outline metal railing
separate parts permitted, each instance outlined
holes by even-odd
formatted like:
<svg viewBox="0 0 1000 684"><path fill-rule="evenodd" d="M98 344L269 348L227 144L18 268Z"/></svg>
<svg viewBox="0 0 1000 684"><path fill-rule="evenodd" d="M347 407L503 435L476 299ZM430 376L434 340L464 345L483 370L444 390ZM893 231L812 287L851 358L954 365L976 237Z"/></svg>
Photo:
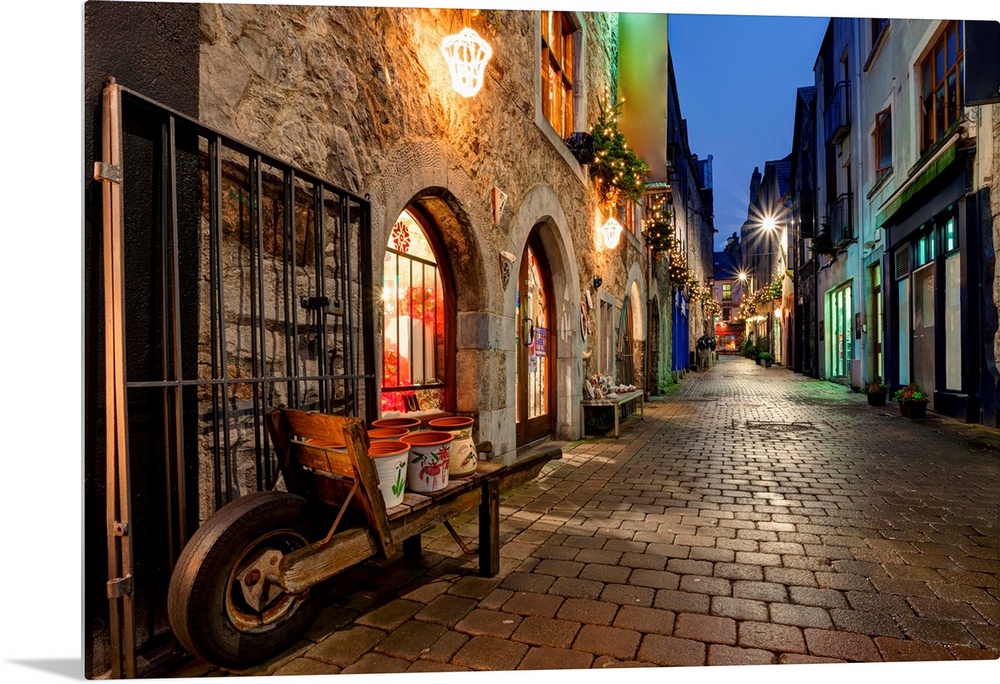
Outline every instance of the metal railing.
<svg viewBox="0 0 1000 684"><path fill-rule="evenodd" d="M104 97L104 150L94 174L103 186L104 240L103 252L105 368L105 401L110 645L112 676L136 676L137 653L148 666L151 651L167 637L166 594L171 568L190 534L214 510L242 494L275 486L279 470L263 424L266 411L281 406L376 418L374 310L370 208L366 200L108 80Z"/></svg>
<svg viewBox="0 0 1000 684"><path fill-rule="evenodd" d="M843 193L829 205L830 229L830 239L833 247L841 247L851 242L854 238L851 210L852 210L852 193Z"/></svg>
<svg viewBox="0 0 1000 684"><path fill-rule="evenodd" d="M825 114L826 144L836 144L842 142L850 131L851 122L850 117L850 90L848 81L841 81L835 87L827 103Z"/></svg>

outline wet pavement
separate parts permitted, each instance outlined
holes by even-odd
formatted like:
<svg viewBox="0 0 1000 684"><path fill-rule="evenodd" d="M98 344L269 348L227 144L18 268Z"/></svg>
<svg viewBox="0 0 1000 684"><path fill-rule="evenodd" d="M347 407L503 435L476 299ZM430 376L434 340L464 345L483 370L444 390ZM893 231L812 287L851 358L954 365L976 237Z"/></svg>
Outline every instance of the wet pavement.
<svg viewBox="0 0 1000 684"><path fill-rule="evenodd" d="M501 502L501 573L492 579L478 577L476 556L464 556L443 527L424 535L424 554L418 565L396 560L355 568L337 577L328 606L301 642L283 654L249 670L228 673L195 661L171 676L428 672L437 671L994 659L1000 658L1000 432L929 414L925 421L900 417L897 404L876 408L840 385L808 379L777 366L767 369L739 357L723 357L711 371L689 374L673 392L646 405L645 418L628 420L619 439L593 438L565 445L563 459L546 466L538 479L507 494ZM454 521L465 538L476 538L475 513Z"/></svg>

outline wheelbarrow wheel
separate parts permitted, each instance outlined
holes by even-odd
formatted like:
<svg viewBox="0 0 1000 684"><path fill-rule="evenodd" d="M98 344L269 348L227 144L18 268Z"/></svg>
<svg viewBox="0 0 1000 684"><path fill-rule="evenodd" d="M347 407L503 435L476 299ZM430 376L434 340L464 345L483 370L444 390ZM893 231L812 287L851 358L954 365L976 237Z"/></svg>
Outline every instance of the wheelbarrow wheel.
<svg viewBox="0 0 1000 684"><path fill-rule="evenodd" d="M191 652L218 666L239 668L263 661L294 643L313 622L321 607L320 602L307 591L301 594L289 594L269 580L269 570L274 569L282 555L307 545L312 539L304 498L287 493L272 491L246 495L221 508L199 528L182 551L171 577L168 596L168 616L175 635L182 645Z"/></svg>

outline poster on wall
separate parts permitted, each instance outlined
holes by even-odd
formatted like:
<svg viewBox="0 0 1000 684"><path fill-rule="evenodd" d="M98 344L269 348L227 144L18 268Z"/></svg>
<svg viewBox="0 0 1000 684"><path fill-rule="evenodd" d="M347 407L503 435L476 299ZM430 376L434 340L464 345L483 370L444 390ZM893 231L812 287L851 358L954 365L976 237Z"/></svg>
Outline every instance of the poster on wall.
<svg viewBox="0 0 1000 684"><path fill-rule="evenodd" d="M542 357L546 356L547 332L547 328L535 328L534 356Z"/></svg>

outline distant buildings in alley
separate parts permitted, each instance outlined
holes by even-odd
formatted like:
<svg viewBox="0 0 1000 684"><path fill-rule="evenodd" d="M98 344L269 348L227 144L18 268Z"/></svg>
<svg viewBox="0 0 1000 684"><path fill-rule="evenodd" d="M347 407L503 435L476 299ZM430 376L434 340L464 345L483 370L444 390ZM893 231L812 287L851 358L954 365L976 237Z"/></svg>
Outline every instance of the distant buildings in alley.
<svg viewBox="0 0 1000 684"><path fill-rule="evenodd" d="M1000 113L996 64L1000 62L996 22L833 18L817 53L814 82L794 92L795 117L789 157L765 163L765 172L753 171L748 215L740 236L741 271L749 284L748 297L756 297L744 320L745 334L768 339L777 360L798 372L858 387L879 376L894 388L916 381L928 395L934 412L997 427L998 283L994 264L1000 209Z"/></svg>

